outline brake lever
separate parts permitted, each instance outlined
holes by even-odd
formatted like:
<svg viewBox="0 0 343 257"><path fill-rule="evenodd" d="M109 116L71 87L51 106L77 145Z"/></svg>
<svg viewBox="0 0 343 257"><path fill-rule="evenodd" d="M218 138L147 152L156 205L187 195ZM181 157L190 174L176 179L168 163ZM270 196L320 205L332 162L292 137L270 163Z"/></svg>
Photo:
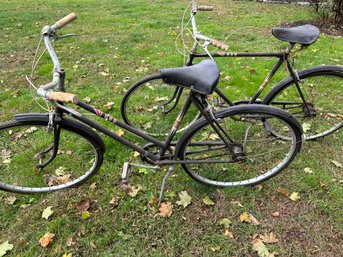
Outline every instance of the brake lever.
<svg viewBox="0 0 343 257"><path fill-rule="evenodd" d="M76 34L67 34L60 36L58 33L54 32L51 36L53 37L54 41L55 41L69 37L76 36L78 35Z"/></svg>
<svg viewBox="0 0 343 257"><path fill-rule="evenodd" d="M55 35L57 36L56 39L56 40L63 39L68 37L77 36L77 34L66 34L61 36L59 35Z"/></svg>

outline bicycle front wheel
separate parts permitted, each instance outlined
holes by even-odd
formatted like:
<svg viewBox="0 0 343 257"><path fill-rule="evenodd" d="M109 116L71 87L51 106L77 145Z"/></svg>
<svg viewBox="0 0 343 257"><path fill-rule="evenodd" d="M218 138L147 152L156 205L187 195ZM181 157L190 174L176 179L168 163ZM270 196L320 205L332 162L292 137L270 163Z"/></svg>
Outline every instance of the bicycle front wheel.
<svg viewBox="0 0 343 257"><path fill-rule="evenodd" d="M147 134L158 137L161 136L166 136L171 129L188 95L187 90L177 86L164 83L160 75L159 74L144 78L129 88L123 97L121 104L121 114L124 120L127 124L146 132ZM192 123L201 116L198 110L192 105L185 116L181 125L178 130L178 132L184 131Z"/></svg>
<svg viewBox="0 0 343 257"><path fill-rule="evenodd" d="M336 66L318 66L299 73L301 91L304 97L305 101L303 101L293 79L289 78L281 82L271 90L265 98L263 104L271 105L285 110L295 116L302 125L304 131L305 139L310 140L320 138L330 134L339 129L343 126L343 68L338 69Z"/></svg>
<svg viewBox="0 0 343 257"><path fill-rule="evenodd" d="M40 165L46 163L53 155L54 129L48 129L48 121L38 120L33 119L23 122L15 120L4 123L0 125L0 149L1 153L0 164L0 189L7 191L18 193L27 193L46 192L58 190L79 185L89 178L100 168L103 158L103 148L97 139L89 135L86 130L82 129L85 126L79 127L73 123L63 120L60 126L59 145L56 157L48 164L43 169Z"/></svg>
<svg viewBox="0 0 343 257"><path fill-rule="evenodd" d="M215 113L216 125L202 118L186 131L184 135L180 140L177 149L177 153L180 160L188 162L181 165L184 169L191 177L197 181L208 185L221 186L254 185L262 182L274 176L283 170L289 165L300 150L302 141L302 133L299 122L286 112L272 107L259 105L246 105L244 106L236 106L223 109ZM282 130L283 135L286 135L289 139L285 140L270 133L263 123L267 122L273 125L274 130Z"/></svg>

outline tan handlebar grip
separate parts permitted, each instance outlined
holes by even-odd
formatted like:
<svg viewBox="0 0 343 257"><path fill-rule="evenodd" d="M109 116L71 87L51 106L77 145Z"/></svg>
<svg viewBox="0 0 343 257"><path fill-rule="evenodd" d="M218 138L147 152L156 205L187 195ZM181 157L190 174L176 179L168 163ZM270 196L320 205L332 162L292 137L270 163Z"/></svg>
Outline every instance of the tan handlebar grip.
<svg viewBox="0 0 343 257"><path fill-rule="evenodd" d="M52 101L64 102L77 104L79 102L79 98L77 95L69 93L59 92L55 92L51 91L46 94L47 98Z"/></svg>
<svg viewBox="0 0 343 257"><path fill-rule="evenodd" d="M229 46L222 42L214 39L211 39L210 44L222 50L227 51L229 47Z"/></svg>
<svg viewBox="0 0 343 257"><path fill-rule="evenodd" d="M200 11L211 11L215 8L212 6L197 6L197 10Z"/></svg>
<svg viewBox="0 0 343 257"><path fill-rule="evenodd" d="M73 12L69 14L63 18L56 22L56 25L59 27L57 28L61 28L65 26L69 23L73 21L77 18L76 14Z"/></svg>

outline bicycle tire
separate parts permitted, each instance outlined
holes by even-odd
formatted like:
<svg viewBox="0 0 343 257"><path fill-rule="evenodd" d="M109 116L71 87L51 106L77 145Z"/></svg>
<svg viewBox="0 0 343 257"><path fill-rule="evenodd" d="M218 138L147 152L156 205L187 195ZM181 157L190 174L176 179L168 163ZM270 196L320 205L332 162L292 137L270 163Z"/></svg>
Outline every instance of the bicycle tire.
<svg viewBox="0 0 343 257"><path fill-rule="evenodd" d="M38 165L45 162L52 155L52 151L47 151L52 144L54 136L52 131L47 130L48 126L48 115L27 114L16 119L0 124L0 149L1 153L0 166L0 189L11 192L18 193L40 193L54 191L77 186L83 183L96 173L102 165L104 148L101 138L89 128L84 125L69 119L63 118L59 125L61 129L58 153L54 160L41 170L38 169ZM43 153L44 149L48 152Z"/></svg>
<svg viewBox="0 0 343 257"><path fill-rule="evenodd" d="M292 77L288 77L276 85L266 96L263 101L263 104L270 105L286 110L297 118L302 125L304 130L304 136L305 140L312 140L320 138L330 134L341 128L343 125L343 68L339 66L317 66L299 72L299 77L301 81L300 86L305 98L308 108L303 103L297 90Z"/></svg>
<svg viewBox="0 0 343 257"><path fill-rule="evenodd" d="M175 98L167 107L168 110L174 107L170 112L164 114L164 105L171 100L178 85L170 85L163 82L160 74L149 76L137 82L128 89L124 95L121 102L120 109L121 115L125 123L129 125L137 128L152 136L159 137L168 135L168 133L172 127L178 115L180 110L188 95L187 93L182 93L178 102L177 103ZM179 128L177 134L188 128L191 124L201 116L200 112L193 106L190 107Z"/></svg>
<svg viewBox="0 0 343 257"><path fill-rule="evenodd" d="M240 159L232 154L224 142L213 129L209 121L203 118L194 123L183 135L178 142L176 149L176 153L179 159L183 161L201 161L198 163L186 163L182 164L183 169L187 172L190 177L203 184L222 187L244 185L255 185L271 178L279 173L287 167L292 161L300 150L302 143L302 130L300 125L296 119L286 112L269 106L255 105L243 105L222 109L214 113L216 119L232 140L234 145L238 146ZM284 140L269 133L263 124L267 120L281 131L287 129L290 140Z"/></svg>

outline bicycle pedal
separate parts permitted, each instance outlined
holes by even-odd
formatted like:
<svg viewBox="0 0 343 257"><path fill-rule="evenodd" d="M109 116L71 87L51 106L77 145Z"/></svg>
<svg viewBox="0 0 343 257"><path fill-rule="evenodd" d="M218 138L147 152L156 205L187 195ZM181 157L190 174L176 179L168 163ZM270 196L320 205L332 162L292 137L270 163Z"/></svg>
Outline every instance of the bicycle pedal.
<svg viewBox="0 0 343 257"><path fill-rule="evenodd" d="M130 166L142 168L156 170L158 170L162 167L158 166L150 166L146 165L138 164L133 163L125 162L123 166L122 175L121 174L122 183L124 184L128 184L129 177L131 170L130 171Z"/></svg>
<svg viewBox="0 0 343 257"><path fill-rule="evenodd" d="M122 173L121 177L123 185L124 184L128 184L130 169L129 165L131 165L127 162L125 162L123 166Z"/></svg>

